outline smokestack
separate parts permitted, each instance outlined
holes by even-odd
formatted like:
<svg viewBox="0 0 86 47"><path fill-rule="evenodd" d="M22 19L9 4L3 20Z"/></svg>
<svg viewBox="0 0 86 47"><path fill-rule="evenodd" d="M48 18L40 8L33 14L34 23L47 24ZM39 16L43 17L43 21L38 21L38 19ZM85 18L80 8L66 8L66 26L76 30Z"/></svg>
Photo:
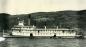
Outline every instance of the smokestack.
<svg viewBox="0 0 86 47"><path fill-rule="evenodd" d="M31 15L29 13L28 18L28 25L30 26Z"/></svg>
<svg viewBox="0 0 86 47"><path fill-rule="evenodd" d="M44 24L46 27L46 22Z"/></svg>

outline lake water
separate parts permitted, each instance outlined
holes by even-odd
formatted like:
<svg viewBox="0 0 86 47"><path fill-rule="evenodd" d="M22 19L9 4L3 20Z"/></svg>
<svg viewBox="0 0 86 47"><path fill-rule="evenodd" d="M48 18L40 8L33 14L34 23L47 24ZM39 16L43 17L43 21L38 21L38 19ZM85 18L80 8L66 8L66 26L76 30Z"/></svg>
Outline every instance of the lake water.
<svg viewBox="0 0 86 47"><path fill-rule="evenodd" d="M2 42L0 42L0 47L86 47L86 39L36 39L22 38L7 38L6 41Z"/></svg>

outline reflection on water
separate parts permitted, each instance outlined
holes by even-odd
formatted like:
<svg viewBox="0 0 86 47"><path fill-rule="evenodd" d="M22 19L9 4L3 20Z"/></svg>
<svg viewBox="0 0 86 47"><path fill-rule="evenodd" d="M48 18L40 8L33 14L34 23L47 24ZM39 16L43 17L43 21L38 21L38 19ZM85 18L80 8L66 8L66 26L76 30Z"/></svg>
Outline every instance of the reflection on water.
<svg viewBox="0 0 86 47"><path fill-rule="evenodd" d="M7 38L7 40L3 42L0 42L0 47L85 47L86 45L86 39L83 40L79 39L36 39L22 38Z"/></svg>

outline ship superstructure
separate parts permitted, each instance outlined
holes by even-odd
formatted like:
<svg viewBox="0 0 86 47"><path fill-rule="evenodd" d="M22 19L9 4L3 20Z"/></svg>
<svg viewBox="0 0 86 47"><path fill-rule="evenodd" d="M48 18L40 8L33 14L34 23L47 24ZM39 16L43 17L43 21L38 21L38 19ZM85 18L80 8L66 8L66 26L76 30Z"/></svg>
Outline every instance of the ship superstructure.
<svg viewBox="0 0 86 47"><path fill-rule="evenodd" d="M71 37L75 37L76 35L76 31L73 29L62 28L58 28L58 25L57 28L46 28L46 26L43 27L45 28L35 28L37 27L33 25L33 26L28 25L30 26L24 26L24 21L19 21L19 24L14 26L15 27L11 28L12 32L12 35L17 36L30 36L32 34L34 36L56 36L61 37L61 36L65 37L66 36Z"/></svg>

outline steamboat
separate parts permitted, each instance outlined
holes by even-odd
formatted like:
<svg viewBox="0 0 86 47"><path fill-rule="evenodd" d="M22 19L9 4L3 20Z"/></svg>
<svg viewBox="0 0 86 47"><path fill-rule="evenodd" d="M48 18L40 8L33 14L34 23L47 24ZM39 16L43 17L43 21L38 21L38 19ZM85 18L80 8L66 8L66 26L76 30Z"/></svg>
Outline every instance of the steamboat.
<svg viewBox="0 0 86 47"><path fill-rule="evenodd" d="M60 38L74 38L82 35L78 35L77 32L76 30L75 32L75 29L61 28L58 27L58 26L55 28L47 28L45 25L44 28L37 28L37 27L33 25L31 27L30 23L30 19L28 20L29 26L25 26L24 23L24 21L19 21L17 26L16 24L15 26L11 28L11 32L9 37L16 37L14 36L19 37L48 37L53 38L51 37ZM5 35L5 37L6 37L6 36Z"/></svg>

